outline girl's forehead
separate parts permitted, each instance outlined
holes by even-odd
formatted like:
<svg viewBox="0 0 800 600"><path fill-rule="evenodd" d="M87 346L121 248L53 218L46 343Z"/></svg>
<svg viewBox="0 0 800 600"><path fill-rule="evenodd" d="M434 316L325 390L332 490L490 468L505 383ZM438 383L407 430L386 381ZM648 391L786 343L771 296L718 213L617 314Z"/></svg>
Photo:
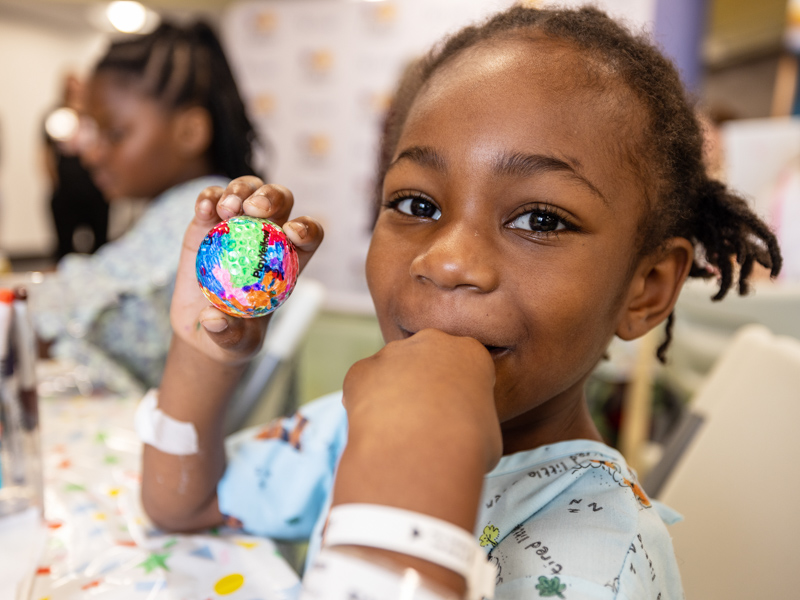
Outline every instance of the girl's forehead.
<svg viewBox="0 0 800 600"><path fill-rule="evenodd" d="M109 70L105 70L94 74L89 83L87 98L87 108L89 112L101 113L107 116L134 113L144 104L151 105L165 115L170 114L170 110L147 90L140 78L132 74L120 73Z"/></svg>
<svg viewBox="0 0 800 600"><path fill-rule="evenodd" d="M632 92L610 68L596 65L597 59L587 59L584 52L565 42L548 38L534 39L514 37L479 43L455 56L434 73L416 97L409 111L404 130L422 116L456 108L467 111L460 116L466 118L470 109L481 114L483 119L490 118L482 109L489 104L497 121L518 120L521 127L529 124L534 127L544 122L574 130L582 124L605 130L618 140L629 139L633 133L631 124L641 125L642 108Z"/></svg>
<svg viewBox="0 0 800 600"><path fill-rule="evenodd" d="M630 175L640 170L631 158L641 154L637 146L643 138L644 112L631 90L608 68L595 68L582 52L569 43L547 39L530 39L517 37L482 43L463 51L440 68L422 89L412 105L400 135L395 157L409 145L435 146L443 149L469 146L470 138L483 140L496 153L534 152L573 158L612 190L623 178L628 179L631 187L639 187L644 182ZM487 128L491 130L493 136L486 137Z"/></svg>
<svg viewBox="0 0 800 600"><path fill-rule="evenodd" d="M145 92L140 78L133 74L115 71L109 69L96 72L89 81L89 87L90 91L98 95L121 95L148 96Z"/></svg>
<svg viewBox="0 0 800 600"><path fill-rule="evenodd" d="M496 39L486 40L464 50L450 59L434 74L420 93L418 100L430 95L435 96L444 88L455 86L472 86L476 88L487 82L506 86L524 84L532 90L537 89L556 93L564 100L587 94L614 97L627 103L634 101L633 93L617 74L611 65L569 41L550 38L540 34L522 35L518 34Z"/></svg>

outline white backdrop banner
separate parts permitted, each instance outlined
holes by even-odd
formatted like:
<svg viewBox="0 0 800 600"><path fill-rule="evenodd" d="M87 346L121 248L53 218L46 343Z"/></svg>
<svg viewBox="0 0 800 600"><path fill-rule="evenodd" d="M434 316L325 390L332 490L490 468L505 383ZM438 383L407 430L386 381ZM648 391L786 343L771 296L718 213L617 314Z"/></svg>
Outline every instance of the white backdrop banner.
<svg viewBox="0 0 800 600"><path fill-rule="evenodd" d="M383 117L398 78L404 67L445 35L512 4L513 0L386 0L379 2L347 0L257 0L235 4L226 13L220 32L242 92L257 127L270 148L267 160L270 181L288 186L295 195L296 209L294 215L307 214L321 221L327 232L323 246L305 271L328 287L328 309L362 312L372 310L364 279L364 262L370 235L374 179ZM654 0L607 0L598 4L610 11L640 22L651 19Z"/></svg>

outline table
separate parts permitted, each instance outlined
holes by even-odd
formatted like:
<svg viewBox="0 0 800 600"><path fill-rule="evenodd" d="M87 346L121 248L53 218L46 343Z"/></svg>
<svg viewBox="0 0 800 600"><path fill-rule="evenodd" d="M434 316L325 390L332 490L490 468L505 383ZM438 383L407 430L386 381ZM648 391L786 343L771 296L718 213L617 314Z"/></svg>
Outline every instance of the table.
<svg viewBox="0 0 800 600"><path fill-rule="evenodd" d="M99 393L87 398L63 383L65 375L54 374L51 366L40 388L40 402L45 498L46 544L30 584L30 595L23 600L111 599L118 600L200 600L217 599L266 600L295 598L301 586L297 575L282 557L273 541L224 528L191 535L166 534L155 529L144 513L139 498L141 446L132 428L133 415L138 398L121 398Z"/></svg>

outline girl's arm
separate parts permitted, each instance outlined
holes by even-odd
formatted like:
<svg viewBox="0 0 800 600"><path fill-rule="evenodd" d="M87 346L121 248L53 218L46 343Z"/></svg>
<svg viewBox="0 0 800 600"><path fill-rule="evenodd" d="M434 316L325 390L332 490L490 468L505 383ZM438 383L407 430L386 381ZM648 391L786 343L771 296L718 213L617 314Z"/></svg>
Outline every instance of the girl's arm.
<svg viewBox="0 0 800 600"><path fill-rule="evenodd" d="M344 398L349 424L348 443L338 468L332 505L351 503L381 504L426 514L452 523L470 532L474 529L484 475L495 466L502 453L502 440L494 402L494 364L487 350L475 339L451 336L436 330L424 330L405 340L391 343L375 355L356 364L349 371L344 383ZM369 560L388 560L399 568L414 567L429 579L459 593L464 592L464 580L453 572L423 560L375 549L350 546L347 550Z"/></svg>
<svg viewBox="0 0 800 600"><path fill-rule="evenodd" d="M233 181L225 190L218 187L206 188L197 199L194 218L185 233L171 308L171 322L174 333L159 393L158 408L171 418L192 424L196 430L199 450L196 454L184 455L167 454L149 445L144 446L142 477L142 500L146 511L155 524L166 530L190 531L221 524L222 517L217 506L216 487L225 467L223 426L226 403L248 363L261 346L269 318L241 319L229 316L211 306L201 292L195 274L196 253L205 234L220 221L239 214L267 218L283 226L287 236L297 249L301 271L324 237L321 227L311 219L305 217L286 223L293 204L292 194L282 186L264 185L256 177L243 177Z"/></svg>

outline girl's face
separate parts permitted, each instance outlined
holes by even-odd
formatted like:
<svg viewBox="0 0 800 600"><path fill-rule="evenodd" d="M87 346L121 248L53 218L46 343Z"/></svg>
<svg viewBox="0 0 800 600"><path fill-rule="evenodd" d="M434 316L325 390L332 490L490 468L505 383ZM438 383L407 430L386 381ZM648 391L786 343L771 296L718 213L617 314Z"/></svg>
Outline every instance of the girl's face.
<svg viewBox="0 0 800 600"><path fill-rule="evenodd" d="M86 113L95 126L88 138L81 156L95 183L109 200L125 197L152 198L176 184L186 180L187 167L184 154L179 149L175 132L175 113L166 109L156 100L139 91L136 85L106 72L93 76L87 90Z"/></svg>
<svg viewBox="0 0 800 600"><path fill-rule="evenodd" d="M565 45L550 41L505 40L470 48L438 72L420 94L410 112L383 185L383 203L367 259L367 278L385 340L402 339L426 327L472 337L489 347L496 365L495 399L507 447L531 440L530 432L542 426L556 427L583 403L583 383L603 353L619 324L635 261L637 225L642 214L643 194L623 152L640 112L621 85L586 83L586 58Z"/></svg>

